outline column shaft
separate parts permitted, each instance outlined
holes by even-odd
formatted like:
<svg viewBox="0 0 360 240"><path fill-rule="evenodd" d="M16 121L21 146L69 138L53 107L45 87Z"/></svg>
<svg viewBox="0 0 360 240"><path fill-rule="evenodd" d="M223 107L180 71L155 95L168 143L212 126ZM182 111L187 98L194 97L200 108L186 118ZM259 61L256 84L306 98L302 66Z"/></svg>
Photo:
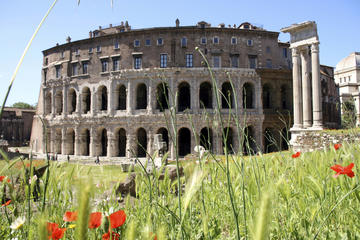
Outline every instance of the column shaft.
<svg viewBox="0 0 360 240"><path fill-rule="evenodd" d="M302 97L301 80L300 65L299 58L298 49L294 48L292 50L293 71L293 102L294 108L293 112L294 118L294 123L293 128L298 129L303 127L302 116Z"/></svg>
<svg viewBox="0 0 360 240"><path fill-rule="evenodd" d="M312 70L312 84L313 106L313 128L318 128L322 129L323 125L322 120L322 104L321 99L322 101L321 92L320 72L319 53L319 48L318 43L315 43L311 45Z"/></svg>
<svg viewBox="0 0 360 240"><path fill-rule="evenodd" d="M309 68L309 64L308 50L307 46L299 53L301 53L301 57L302 75L302 89L303 109L303 127L306 128L311 127L312 123L311 101L311 86Z"/></svg>

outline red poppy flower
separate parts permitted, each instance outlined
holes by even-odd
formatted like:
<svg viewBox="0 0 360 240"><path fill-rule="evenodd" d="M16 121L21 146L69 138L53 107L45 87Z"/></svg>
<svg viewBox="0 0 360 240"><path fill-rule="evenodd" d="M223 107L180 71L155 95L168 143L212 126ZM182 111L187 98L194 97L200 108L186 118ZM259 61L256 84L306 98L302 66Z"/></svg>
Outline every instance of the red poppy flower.
<svg viewBox="0 0 360 240"><path fill-rule="evenodd" d="M120 239L120 235L118 233L114 232L112 232L112 240L118 240ZM108 232L102 235L102 240L110 240L110 232Z"/></svg>
<svg viewBox="0 0 360 240"><path fill-rule="evenodd" d="M292 158L298 158L301 154L301 152L297 152L294 154L292 154Z"/></svg>
<svg viewBox="0 0 360 240"><path fill-rule="evenodd" d="M0 182L2 182L6 177L7 176L0 176ZM8 177L7 182L10 183L10 179Z"/></svg>
<svg viewBox="0 0 360 240"><path fill-rule="evenodd" d="M28 163L27 162L26 167L30 167L30 163Z"/></svg>
<svg viewBox="0 0 360 240"><path fill-rule="evenodd" d="M95 213L91 213L90 216L89 224L89 228L94 229L92 228L97 228L101 225L102 217L102 213L100 212L93 212Z"/></svg>
<svg viewBox="0 0 360 240"><path fill-rule="evenodd" d="M70 222L78 220L77 219L78 214L75 210L75 212L71 212L67 211L67 213L66 211L63 217L63 220L66 222Z"/></svg>
<svg viewBox="0 0 360 240"><path fill-rule="evenodd" d="M1 205L4 206L8 206L11 202L11 200L9 200L3 204Z"/></svg>
<svg viewBox="0 0 360 240"><path fill-rule="evenodd" d="M51 239L56 240L61 239L64 235L65 230L66 232L66 228L57 228L52 232L51 237Z"/></svg>
<svg viewBox="0 0 360 240"><path fill-rule="evenodd" d="M339 165L335 165L330 168L336 172L336 173L333 177L335 178L342 174L345 174L351 178L354 177L354 172L352 170L353 166L354 168L354 163L350 163L348 166L344 167L343 167Z"/></svg>
<svg viewBox="0 0 360 240"><path fill-rule="evenodd" d="M50 236L51 235L53 231L57 228L58 228L58 224L56 223L52 223L48 222L47 225L47 230L49 234L50 232Z"/></svg>
<svg viewBox="0 0 360 240"><path fill-rule="evenodd" d="M121 226L125 223L126 219L126 215L124 211L122 210L120 210L116 212L111 214L109 217L110 221L110 225L113 229Z"/></svg>
<svg viewBox="0 0 360 240"><path fill-rule="evenodd" d="M334 144L334 149L337 150L343 145L341 144Z"/></svg>
<svg viewBox="0 0 360 240"><path fill-rule="evenodd" d="M152 232L150 232L150 236L152 238L150 239L157 240L157 238L156 234L155 234Z"/></svg>

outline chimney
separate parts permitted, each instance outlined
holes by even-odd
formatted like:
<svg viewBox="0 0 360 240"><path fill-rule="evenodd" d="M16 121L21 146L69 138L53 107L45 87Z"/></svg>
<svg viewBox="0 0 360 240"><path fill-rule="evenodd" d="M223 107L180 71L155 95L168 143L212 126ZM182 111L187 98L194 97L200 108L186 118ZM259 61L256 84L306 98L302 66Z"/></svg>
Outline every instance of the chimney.
<svg viewBox="0 0 360 240"><path fill-rule="evenodd" d="M92 38L92 31L90 31L89 34L89 38Z"/></svg>
<svg viewBox="0 0 360 240"><path fill-rule="evenodd" d="M66 39L66 42L69 43L71 42L71 39L69 35Z"/></svg>
<svg viewBox="0 0 360 240"><path fill-rule="evenodd" d="M99 26L99 30L103 29L101 28L103 27Z"/></svg>
<svg viewBox="0 0 360 240"><path fill-rule="evenodd" d="M112 28L112 24L109 24L109 28Z"/></svg>
<svg viewBox="0 0 360 240"><path fill-rule="evenodd" d="M179 19L177 17L176 22L176 27L179 27L180 23Z"/></svg>

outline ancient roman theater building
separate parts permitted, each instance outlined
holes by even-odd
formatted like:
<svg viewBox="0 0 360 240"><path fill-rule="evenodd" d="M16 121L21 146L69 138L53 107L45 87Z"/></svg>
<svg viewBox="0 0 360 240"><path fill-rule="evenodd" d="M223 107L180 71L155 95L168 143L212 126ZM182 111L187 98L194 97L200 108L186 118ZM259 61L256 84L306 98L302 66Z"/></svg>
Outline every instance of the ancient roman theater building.
<svg viewBox="0 0 360 240"><path fill-rule="evenodd" d="M121 160L138 157L142 158L155 152L155 135L161 134L170 158L175 158L176 151L181 157L193 153L195 145L202 145L207 149L217 154L222 154L224 146L223 129L227 132L227 146L235 152L249 153L249 149L243 148L245 139L249 139L249 146L253 152L269 152L287 148L288 133L287 129L291 127L292 104L292 82L291 59L288 43L281 43L278 39L279 33L265 30L247 23L231 26L221 25L214 27L205 22L200 22L193 26L180 26L178 19L175 26L144 29L131 29L128 23L117 26L102 27L89 33L89 38L72 42L69 37L65 44L57 45L43 52L42 80L37 111L34 121L31 140L33 150L40 156L48 152L61 158L80 159L102 157ZM177 147L174 146L175 133L169 117L172 111L176 112L176 127ZM196 47L205 55L214 73L215 82L212 82L206 63ZM227 123L220 125L217 113L217 98L220 105L220 114ZM44 133L41 118L47 127Z"/></svg>

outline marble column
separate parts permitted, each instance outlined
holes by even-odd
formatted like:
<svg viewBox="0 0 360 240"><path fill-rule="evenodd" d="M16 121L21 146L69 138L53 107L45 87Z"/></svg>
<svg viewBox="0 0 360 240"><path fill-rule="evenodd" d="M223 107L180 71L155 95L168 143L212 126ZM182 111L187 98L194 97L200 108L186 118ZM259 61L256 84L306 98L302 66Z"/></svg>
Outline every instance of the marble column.
<svg viewBox="0 0 360 240"><path fill-rule="evenodd" d="M293 129L300 129L303 127L302 116L302 97L301 80L300 65L298 49L296 48L292 48L292 52L293 70L293 96L294 108L293 112L294 118L294 122Z"/></svg>
<svg viewBox="0 0 360 240"><path fill-rule="evenodd" d="M312 126L312 122L311 101L311 87L309 66L308 62L309 62L308 52L308 48L306 45L300 52L301 59L302 73L302 94L303 106L302 104L303 110L303 126L304 128L308 128Z"/></svg>
<svg viewBox="0 0 360 240"><path fill-rule="evenodd" d="M322 129L323 128L322 117L322 104L321 99L322 101L321 92L320 70L319 55L319 44L314 42L311 46L312 71L312 85L313 107L313 124L312 128L318 129Z"/></svg>

